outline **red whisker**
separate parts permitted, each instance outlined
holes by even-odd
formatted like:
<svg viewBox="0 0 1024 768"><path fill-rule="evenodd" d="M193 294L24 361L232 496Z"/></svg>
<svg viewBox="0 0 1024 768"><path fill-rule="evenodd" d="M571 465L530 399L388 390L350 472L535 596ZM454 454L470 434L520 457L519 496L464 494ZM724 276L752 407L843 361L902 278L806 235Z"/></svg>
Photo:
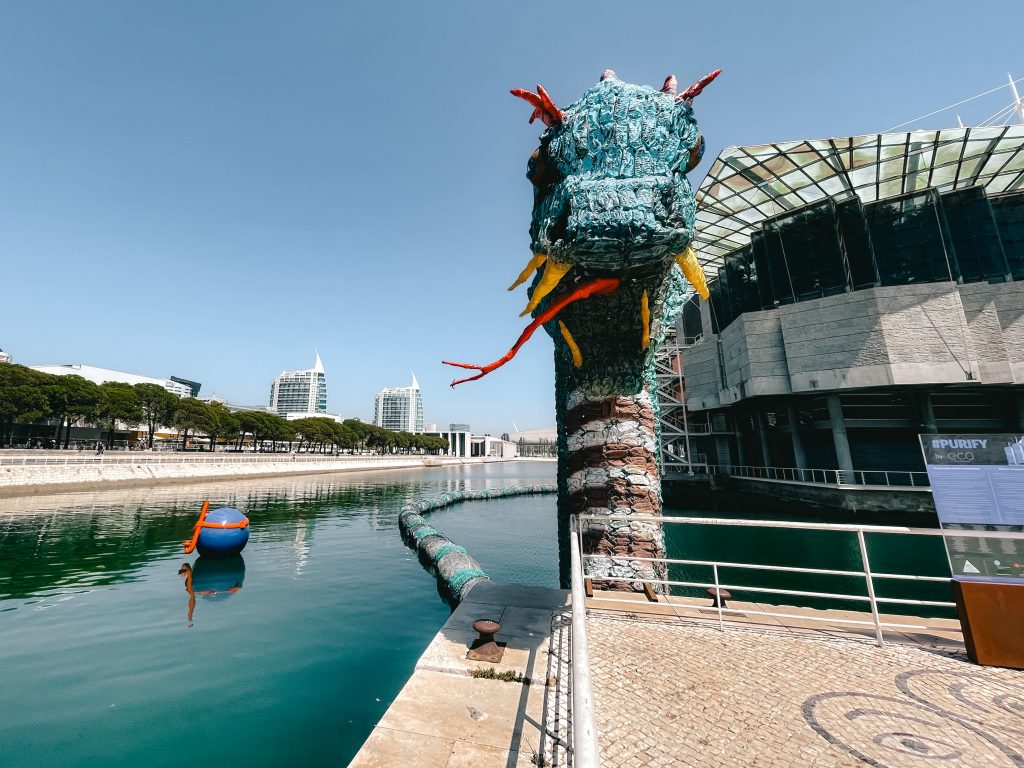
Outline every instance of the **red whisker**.
<svg viewBox="0 0 1024 768"><path fill-rule="evenodd" d="M538 328L552 319L569 304L596 295L610 295L618 289L621 281L617 278L599 278L583 284L570 293L562 297L534 319L524 330L512 348L501 358L485 366L480 366L449 361L441 361L445 365L481 371L476 376L455 380L450 384L453 388L459 384L479 379L510 361Z"/></svg>

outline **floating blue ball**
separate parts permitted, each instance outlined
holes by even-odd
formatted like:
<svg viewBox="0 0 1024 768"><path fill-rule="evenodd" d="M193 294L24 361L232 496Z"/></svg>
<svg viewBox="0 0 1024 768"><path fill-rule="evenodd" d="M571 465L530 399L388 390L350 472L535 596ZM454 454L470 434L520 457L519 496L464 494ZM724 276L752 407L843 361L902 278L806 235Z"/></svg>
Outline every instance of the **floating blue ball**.
<svg viewBox="0 0 1024 768"><path fill-rule="evenodd" d="M238 510L225 507L208 512L198 537L197 548L200 555L212 557L226 557L239 554L244 548L249 538L248 518ZM229 525L234 527L219 527ZM244 526L237 525L244 522Z"/></svg>

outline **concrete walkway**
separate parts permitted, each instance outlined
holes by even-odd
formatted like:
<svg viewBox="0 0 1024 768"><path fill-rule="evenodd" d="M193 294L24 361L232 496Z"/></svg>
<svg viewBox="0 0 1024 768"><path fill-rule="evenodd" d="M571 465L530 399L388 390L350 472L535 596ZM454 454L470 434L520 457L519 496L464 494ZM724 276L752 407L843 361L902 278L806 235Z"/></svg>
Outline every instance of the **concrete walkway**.
<svg viewBox="0 0 1024 768"><path fill-rule="evenodd" d="M966 661L957 621L901 618L924 626L922 630L887 633L884 647L876 646L873 630L790 619L785 624L760 614L765 606L749 603L729 603L747 614L719 629L717 612L698 613L669 603L649 604L640 595L635 605L612 611L592 608L587 622L597 721L604 766L911 766L1024 766L1024 672L978 667ZM864 614L840 611L817 611L789 607L783 612L829 618L865 618ZM696 601L673 597L673 603L693 605Z"/></svg>
<svg viewBox="0 0 1024 768"><path fill-rule="evenodd" d="M413 766L420 768L526 768L539 765L566 765L565 752L558 738L566 736L568 635L560 630L568 625L568 591L489 582L478 584L455 611L420 658L412 676L351 763L354 768ZM477 637L471 624L482 617L497 620L503 625L496 639L507 644L499 665L466 660L466 652ZM515 681L474 678L471 673L478 670L513 676Z"/></svg>

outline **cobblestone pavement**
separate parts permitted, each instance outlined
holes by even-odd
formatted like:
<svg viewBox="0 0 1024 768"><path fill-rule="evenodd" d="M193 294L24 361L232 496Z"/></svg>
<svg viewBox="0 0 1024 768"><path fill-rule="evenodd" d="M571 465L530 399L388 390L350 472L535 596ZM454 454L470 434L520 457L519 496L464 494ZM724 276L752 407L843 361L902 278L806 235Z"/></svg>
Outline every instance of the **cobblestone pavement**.
<svg viewBox="0 0 1024 768"><path fill-rule="evenodd" d="M976 768L991 766L1024 766L1024 672L975 666L959 654L908 645L887 644L880 648L860 638L733 627L722 633L717 627L651 618L630 619L593 613L587 618L597 723L605 766L884 766L896 767L953 766Z"/></svg>

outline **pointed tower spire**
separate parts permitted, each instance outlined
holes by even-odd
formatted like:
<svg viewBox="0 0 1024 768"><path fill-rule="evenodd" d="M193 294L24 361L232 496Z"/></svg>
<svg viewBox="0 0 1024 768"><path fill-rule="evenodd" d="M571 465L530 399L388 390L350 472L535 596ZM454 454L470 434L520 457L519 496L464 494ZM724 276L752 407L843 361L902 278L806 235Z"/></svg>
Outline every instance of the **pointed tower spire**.
<svg viewBox="0 0 1024 768"><path fill-rule="evenodd" d="M420 387L417 379L416 378L415 373L411 371L412 375L412 381L411 388L416 389L420 389Z"/></svg>
<svg viewBox="0 0 1024 768"><path fill-rule="evenodd" d="M320 357L318 352L315 347L316 362L314 366L313 371L317 373L325 373L325 371Z"/></svg>

